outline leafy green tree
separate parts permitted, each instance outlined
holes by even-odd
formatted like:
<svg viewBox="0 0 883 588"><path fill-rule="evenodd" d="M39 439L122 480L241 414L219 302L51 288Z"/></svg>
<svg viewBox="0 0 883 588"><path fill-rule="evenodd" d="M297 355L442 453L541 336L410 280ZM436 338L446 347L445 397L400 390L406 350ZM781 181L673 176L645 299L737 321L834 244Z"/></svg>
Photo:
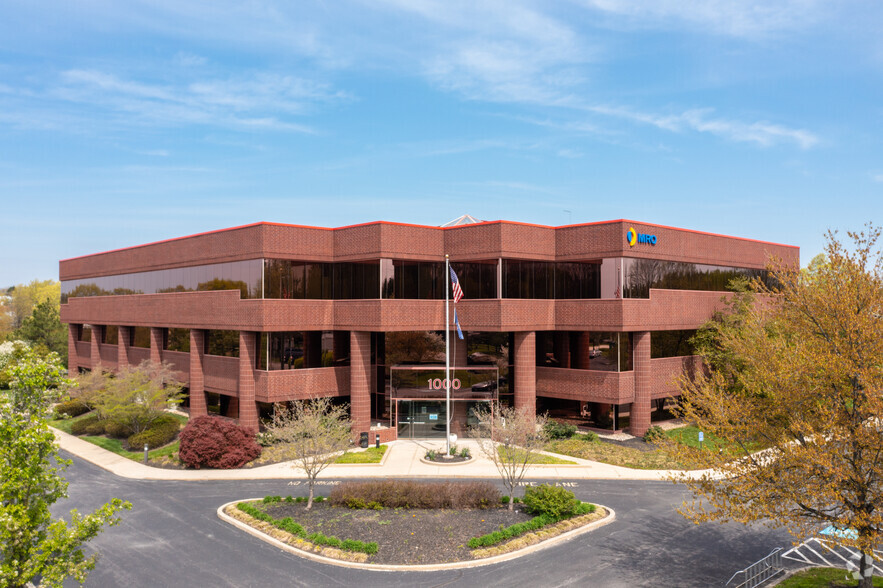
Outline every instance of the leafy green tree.
<svg viewBox="0 0 883 588"><path fill-rule="evenodd" d="M21 326L25 319L31 315L36 305L45 300L50 300L57 308L60 303L60 282L53 280L35 280L27 284L19 284L9 290L8 296L3 303L3 310L10 314L12 321L11 327L16 330Z"/></svg>
<svg viewBox="0 0 883 588"><path fill-rule="evenodd" d="M113 374L97 369L87 376L79 378L81 391L80 399L94 406L100 417L121 424L134 433L140 433L148 428L163 415L166 408L179 404L182 400L182 384L178 381L170 364L153 362L146 360L138 366L124 368Z"/></svg>
<svg viewBox="0 0 883 588"><path fill-rule="evenodd" d="M28 417L38 419L48 417L51 411L51 404L59 399L61 387L71 383L66 377L66 369L56 353L41 354L39 350L26 347L15 362L11 363L5 370L10 382L10 388L7 394L11 410Z"/></svg>
<svg viewBox="0 0 883 588"><path fill-rule="evenodd" d="M63 375L63 369L57 357L42 358L30 352L10 369L13 373L11 393L0 395L0 586L21 587L31 582L39 582L41 586L61 586L65 578L71 577L82 584L97 561L97 553L87 558L83 551L84 544L99 533L103 526L117 524L116 511L132 507L129 503L116 498L85 517L72 509L69 522L52 518L50 506L67 495L67 483L60 473L70 462L59 457L53 434L45 421L58 386L69 383Z"/></svg>
<svg viewBox="0 0 883 588"><path fill-rule="evenodd" d="M850 233L852 248L843 245L830 233L823 263L814 264L812 272L784 266L774 268L776 289L754 282L755 296L736 296L730 313L702 332L714 335L698 346L708 365L708 372L682 379L681 415L710 435L731 441L731 451L699 451L682 446L674 449L680 462L709 473L676 476L693 491L696 500L682 510L694 522L735 520L744 523L762 521L785 528L798 539L813 535L825 524L846 531L831 539L860 551L860 587L871 587L874 551L883 539L883 290L883 252L880 248L881 229L870 226L866 232Z"/></svg>
<svg viewBox="0 0 883 588"><path fill-rule="evenodd" d="M61 323L58 303L47 299L37 304L29 317L25 318L21 326L12 334L15 338L29 341L35 345L42 345L59 355L64 361L67 357L68 336L66 327Z"/></svg>

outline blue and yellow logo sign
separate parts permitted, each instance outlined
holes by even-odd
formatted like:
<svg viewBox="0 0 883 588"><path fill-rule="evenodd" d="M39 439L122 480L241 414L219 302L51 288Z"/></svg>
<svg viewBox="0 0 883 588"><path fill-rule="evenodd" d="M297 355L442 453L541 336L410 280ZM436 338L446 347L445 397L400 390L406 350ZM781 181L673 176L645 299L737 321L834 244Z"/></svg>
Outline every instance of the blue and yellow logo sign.
<svg viewBox="0 0 883 588"><path fill-rule="evenodd" d="M639 234L635 229L630 227L626 234L627 241L630 247L632 247L639 243L649 244L655 246L657 241L656 235L646 234Z"/></svg>

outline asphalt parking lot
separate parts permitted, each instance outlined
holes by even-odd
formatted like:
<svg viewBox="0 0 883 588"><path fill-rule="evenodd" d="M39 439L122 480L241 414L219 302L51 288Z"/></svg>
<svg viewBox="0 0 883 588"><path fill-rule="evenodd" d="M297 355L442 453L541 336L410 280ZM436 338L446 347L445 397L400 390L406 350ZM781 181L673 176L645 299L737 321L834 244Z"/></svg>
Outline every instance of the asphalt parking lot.
<svg viewBox="0 0 883 588"><path fill-rule="evenodd" d="M608 505L617 512L617 521L566 543L510 562L471 569L436 572L373 572L326 565L306 560L279 550L218 520L216 508L231 500L268 495L306 495L306 488L300 480L228 481L195 482L135 480L120 478L76 457L67 472L70 498L56 505L58 515L72 508L90 511L114 496L130 500L134 504L117 527L108 529L88 545L101 556L86 586L106 587L125 586L312 586L591 586L608 587L661 586L695 587L720 586L735 572L777 548L791 545L786 533L759 526L746 528L740 525L693 525L675 511L688 496L682 488L666 481L562 480L581 499Z"/></svg>

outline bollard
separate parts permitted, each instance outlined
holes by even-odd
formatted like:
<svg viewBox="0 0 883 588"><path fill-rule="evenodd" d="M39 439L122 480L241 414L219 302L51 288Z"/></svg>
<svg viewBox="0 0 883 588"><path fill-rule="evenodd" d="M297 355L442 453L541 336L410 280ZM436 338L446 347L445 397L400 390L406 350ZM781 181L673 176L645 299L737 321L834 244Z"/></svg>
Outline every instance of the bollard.
<svg viewBox="0 0 883 588"><path fill-rule="evenodd" d="M148 455L149 447L147 443L145 443L144 448L144 464L148 464Z"/></svg>
<svg viewBox="0 0 883 588"><path fill-rule="evenodd" d="M380 446L380 438L379 434L376 434L375 437L375 446L378 450Z"/></svg>

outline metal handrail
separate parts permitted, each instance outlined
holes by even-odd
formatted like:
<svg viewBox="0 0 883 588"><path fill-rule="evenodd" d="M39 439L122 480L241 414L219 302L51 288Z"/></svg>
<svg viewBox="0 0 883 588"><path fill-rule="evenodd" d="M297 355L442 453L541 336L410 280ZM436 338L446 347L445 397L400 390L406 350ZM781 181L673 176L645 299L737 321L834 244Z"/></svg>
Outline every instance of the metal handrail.
<svg viewBox="0 0 883 588"><path fill-rule="evenodd" d="M733 588L755 588L762 583L784 570L780 567L771 574L764 575L773 569L773 562L766 562L771 558L776 560L779 552L782 552L782 547L776 548L766 556L742 570L735 572L724 586L729 586L734 579L741 574L745 574L746 578L739 584ZM748 584L757 579L761 579L757 584ZM766 565L758 569L752 569L766 563ZM752 576L748 576L749 572L752 572Z"/></svg>

